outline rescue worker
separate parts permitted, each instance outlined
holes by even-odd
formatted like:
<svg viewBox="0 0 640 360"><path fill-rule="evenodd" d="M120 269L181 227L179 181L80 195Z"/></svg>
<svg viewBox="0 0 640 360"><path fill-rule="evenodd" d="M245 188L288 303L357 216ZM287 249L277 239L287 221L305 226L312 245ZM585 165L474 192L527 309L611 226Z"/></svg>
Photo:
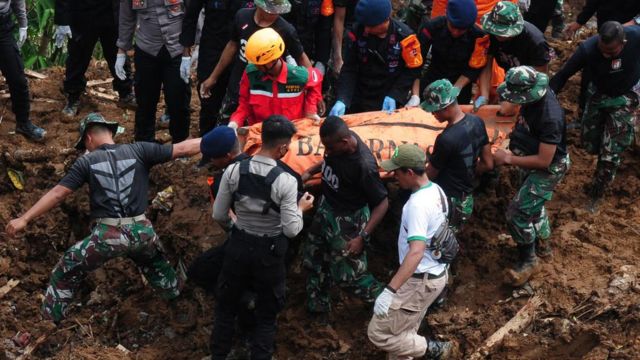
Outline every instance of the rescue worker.
<svg viewBox="0 0 640 360"><path fill-rule="evenodd" d="M551 87L556 93L560 92L569 78L581 69L585 69L592 75L587 94L587 102L582 119L582 144L589 153L598 155L598 160L590 191L591 203L589 207L591 211L595 211L607 188L613 181L621 161L621 155L627 147L633 143L635 124L639 107L640 85L640 26L623 27L619 22L611 21L603 24L598 35L592 37L583 42L551 81Z"/></svg>
<svg viewBox="0 0 640 360"><path fill-rule="evenodd" d="M554 14L558 1L559 0L530 0L530 5L527 12L523 12L524 20L530 23L536 27L540 32L544 34Z"/></svg>
<svg viewBox="0 0 640 360"><path fill-rule="evenodd" d="M369 149L355 133L351 131L341 118L329 115L320 126L320 137L325 150L323 161L306 170L301 177L304 182L317 173L322 173L321 189L322 197L303 250L304 255L303 264L308 270L306 286L307 294L307 310L318 322L325 322L331 309L329 290L333 284L351 292L366 302L372 303L384 287L367 269L368 265L366 248L370 241L370 235L383 218L388 208L387 191L379 176L376 160Z"/></svg>
<svg viewBox="0 0 640 360"><path fill-rule="evenodd" d="M256 292L255 309L256 324L251 339L251 359L271 359L274 345L277 313L283 308L285 299L285 269L284 256L287 250L289 238L294 238L303 228L302 213L313 206L313 197L306 192L298 203L295 178L277 166L276 160L280 159L288 152L292 137L296 131L295 126L283 116L275 115L262 122L262 148L255 156L232 165L225 171L213 209L213 217L225 229L232 228L225 250L225 256L218 282L218 300L216 306L211 348L213 360L225 360L233 343L235 322L240 298L247 288L251 288ZM228 213L232 206L237 218L233 223Z"/></svg>
<svg viewBox="0 0 640 360"><path fill-rule="evenodd" d="M509 150L498 149L494 155L495 166L512 165L520 169L523 182L507 210L507 226L512 237L518 245L519 258L514 268L506 270L506 281L514 286L523 286L538 269L538 255L544 257L551 256L550 237L551 233L550 224L544 204L551 199L555 188L564 177L570 166L570 162L566 142L566 129L563 110L553 92L549 89L547 75L527 66L511 68L507 73L505 82L499 86L497 91L501 99L521 105L515 126L510 136Z"/></svg>
<svg viewBox="0 0 640 360"><path fill-rule="evenodd" d="M345 63L338 78L336 102L331 110L330 115L338 116L344 115L347 110L351 113L382 110L390 112L407 102L412 85L419 76L422 60L420 44L412 30L404 24L391 18L391 0L360 0L356 6L355 15L358 24L349 33L349 41L345 56Z"/></svg>
<svg viewBox="0 0 640 360"><path fill-rule="evenodd" d="M223 103L223 112L233 113L238 105L240 82L247 63L245 51L248 38L258 30L269 27L273 29L281 35L288 55L300 65L306 67L311 67L311 63L304 51L294 27L280 15L290 12L291 6L288 0L254 0L255 8L250 9L242 9L236 13L231 29L231 35L217 64L209 76L200 86L201 96L207 98L211 96L211 89L219 82L224 71L231 65L231 73L226 94Z"/></svg>
<svg viewBox="0 0 640 360"><path fill-rule="evenodd" d="M229 126L236 129L243 126L262 122L272 114L281 114L290 119L297 120L306 117L319 122L318 103L322 98L322 75L314 68L288 64L282 57L285 51L285 45L283 40L277 32L271 28L266 28L257 31L248 39L245 50L245 57L249 63L244 72L240 85L239 106L230 119Z"/></svg>
<svg viewBox="0 0 640 360"><path fill-rule="evenodd" d="M464 104L470 103L471 97L472 83L476 80L484 66L483 63L476 64L472 63L472 56L476 48L476 42L485 36L481 29L476 25L477 9L474 0L452 0L448 2L446 16L437 17L423 22L417 35L420 41L423 59L427 58L427 53L431 51L431 59L425 75L421 78L419 92L414 88L411 106L419 106L419 96L429 84L440 79L447 79L461 90L458 96L458 102Z"/></svg>
<svg viewBox="0 0 640 360"><path fill-rule="evenodd" d="M135 78L135 91L137 103L135 122L135 141L155 141L155 129L156 113L161 90L163 90L166 107L170 118L169 131L174 144L185 140L189 135L190 115L189 111L190 93L190 86L181 79L180 74L181 56L184 50L179 39L186 7L191 0L123 0L120 7L119 34L117 45L119 49L115 68L117 76L121 79L126 79L124 65L127 57L126 52L134 48ZM132 44L135 34L135 45Z"/></svg>
<svg viewBox="0 0 640 360"><path fill-rule="evenodd" d="M501 1L494 7L492 11L484 16L482 20L483 31L490 34L490 41L488 61L480 77L479 85L480 95L474 102L474 111L488 103L492 72L491 65L494 58L498 65L507 71L513 67L525 65L533 67L540 72L547 72L550 59L550 48L543 35L533 24L524 21L517 5L506 1ZM515 107L506 102L501 102L499 114L503 116L512 116L515 112Z"/></svg>
<svg viewBox="0 0 640 360"><path fill-rule="evenodd" d="M81 95L85 91L87 82L85 76L97 42L99 41L106 61L113 78L112 87L119 95L119 105L134 108L136 105L132 79L130 62L127 60L123 66L125 74L124 78L120 80L115 71L115 67L118 49L116 45L118 34L119 0L55 0L54 22L57 26L54 36L55 46L59 48L63 46L65 39L68 39L65 72L65 77L63 84L67 102L61 113L68 117L74 117L78 113Z"/></svg>
<svg viewBox="0 0 640 360"><path fill-rule="evenodd" d="M431 240L446 220L448 205L441 188L430 180L425 169L426 156L424 151L414 144L403 144L398 147L391 159L382 162L381 167L385 170L393 173L400 187L413 192L403 207L398 239L399 269L375 301L374 314L368 326L368 337L373 344L387 353L389 359L414 358L447 359L451 356L453 347L452 342L427 339L416 333L428 309L443 290L447 283L447 266L433 258L432 252L429 248Z"/></svg>
<svg viewBox="0 0 640 360"><path fill-rule="evenodd" d="M566 33L570 36L574 35L576 31L583 27L594 15L596 16L598 29L606 22L611 21L616 21L622 24L630 23L635 17L640 14L640 1L618 0L586 0L581 11L576 17L576 21L569 24L566 29Z"/></svg>
<svg viewBox="0 0 640 360"><path fill-rule="evenodd" d="M473 211L473 185L476 174L480 174L493 169L493 159L491 151L491 147L483 120L476 115L463 113L456 99L460 90L445 79L434 81L424 92L424 101L421 105L424 110L433 113L436 120L442 123L446 123L446 128L437 137L426 169L428 177L440 186L448 197L451 207L449 214L449 226L457 233L470 217Z"/></svg>
<svg viewBox="0 0 640 360"><path fill-rule="evenodd" d="M96 269L108 260L119 257L127 257L134 261L148 282L166 299L173 299L179 295L182 282L163 254L159 239L145 213L148 203L149 170L152 166L180 157L196 155L199 151L200 139L194 139L171 145L162 145L153 143L115 144L113 140L119 126L117 122L107 121L101 114L91 113L80 122L80 137L76 145L77 149L90 151L75 162L65 177L24 214L8 223L5 230L10 237L27 227L30 222L59 204L76 190L88 182L89 190L91 219L95 222L91 235L69 248L54 268L45 295L42 307L43 315L57 323L63 319L78 287L89 271Z"/></svg>
<svg viewBox="0 0 640 360"><path fill-rule="evenodd" d="M15 132L23 135L28 139L36 141L43 141L46 134L45 130L33 124L29 119L30 103L28 83L24 71L24 64L19 50L26 41L28 27L25 0L0 0L0 52L3 54L0 57L0 70L5 78L8 85L12 104L12 110L15 115L16 123ZM14 24L11 18L11 13L14 14L18 22L18 41L15 40L13 34Z"/></svg>
<svg viewBox="0 0 640 360"><path fill-rule="evenodd" d="M192 49L196 42L199 15L204 8L204 20L201 34L196 74L197 74L197 89L206 80L213 70L230 38L230 26L237 11L242 8L252 6L254 2L245 0L191 0L188 5L180 36L180 43L184 48L180 69L182 78L185 82L189 82L192 62ZM227 69L221 76L219 81L211 88L211 97L203 98L198 91L200 103L199 122L199 136L203 136L217 125L219 113L227 86L231 69Z"/></svg>

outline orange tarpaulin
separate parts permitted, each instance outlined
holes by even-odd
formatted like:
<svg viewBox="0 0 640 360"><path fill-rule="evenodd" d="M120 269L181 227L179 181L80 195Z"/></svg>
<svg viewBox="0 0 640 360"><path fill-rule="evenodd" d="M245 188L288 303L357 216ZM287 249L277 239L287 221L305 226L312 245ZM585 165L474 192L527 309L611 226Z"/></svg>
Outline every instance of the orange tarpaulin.
<svg viewBox="0 0 640 360"><path fill-rule="evenodd" d="M434 118L432 114L424 111L420 107L410 109L402 109L390 114L381 111L347 115L343 117L345 121L354 132L358 134L363 141L370 149L379 162L390 158L398 145L405 143L415 143L427 151L431 151L437 135L441 133L446 124L440 123ZM324 149L319 138L319 125L313 125L312 120L305 119L295 122L298 131L292 140L289 151L282 160L300 174L316 163L322 160ZM478 114L484 120L490 140L494 146L501 146L513 126L515 120L511 117L499 117L495 115L499 107L494 105L489 105L481 108ZM261 124L257 124L248 128L248 132L244 141L244 151L250 154L255 153L261 145ZM471 111L471 105L462 106L463 111L467 112ZM386 172L381 172L382 177L387 176Z"/></svg>

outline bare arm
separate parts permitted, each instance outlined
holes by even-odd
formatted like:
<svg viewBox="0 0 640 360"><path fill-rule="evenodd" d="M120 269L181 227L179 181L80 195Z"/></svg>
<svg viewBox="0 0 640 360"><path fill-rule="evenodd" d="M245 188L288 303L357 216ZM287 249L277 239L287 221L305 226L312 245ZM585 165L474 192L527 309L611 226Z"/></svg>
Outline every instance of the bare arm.
<svg viewBox="0 0 640 360"><path fill-rule="evenodd" d="M239 48L239 44L234 41L228 41L222 53L220 58L213 71L207 80L215 82L220 78L220 76L224 71L232 62L237 53Z"/></svg>
<svg viewBox="0 0 640 360"><path fill-rule="evenodd" d="M73 193L73 191L61 185L57 185L49 191L34 204L28 211L18 218L11 220L6 226L5 230L8 235L12 237L18 232L24 229L30 221L47 212L61 202L68 196Z"/></svg>
<svg viewBox="0 0 640 360"><path fill-rule="evenodd" d="M399 269L388 284L392 289L397 290L414 274L424 254L426 247L426 241L411 241L409 252L404 259Z"/></svg>
<svg viewBox="0 0 640 360"><path fill-rule="evenodd" d="M494 166L494 161L493 156L491 150L491 146L492 145L488 144L483 146L482 153L480 154L480 158L476 167L476 174L481 174L488 171L492 170Z"/></svg>
<svg viewBox="0 0 640 360"><path fill-rule="evenodd" d="M302 53L298 59L296 59L298 65L303 66L307 68L312 67L312 64L309 58L305 52L302 52Z"/></svg>
<svg viewBox="0 0 640 360"><path fill-rule="evenodd" d="M495 165L507 164L512 165L527 169L547 169L551 163L557 147L556 145L540 143L538 153L539 154L527 156L516 156L509 152L500 149L494 155Z"/></svg>
<svg viewBox="0 0 640 360"><path fill-rule="evenodd" d="M437 177L439 173L439 169L435 168L431 163L428 163L426 167L426 171L428 178L432 180L436 178Z"/></svg>
<svg viewBox="0 0 640 360"><path fill-rule="evenodd" d="M188 156L193 156L200 153L200 147L201 137L196 139L189 139L173 145L172 159Z"/></svg>
<svg viewBox="0 0 640 360"><path fill-rule="evenodd" d="M488 99L489 98L492 76L493 56L488 55L487 59L487 63L481 73L479 77L479 85L480 95Z"/></svg>
<svg viewBox="0 0 640 360"><path fill-rule="evenodd" d="M456 87L459 89L463 89L466 86L471 83L471 81L467 76L461 75L456 81L454 85Z"/></svg>
<svg viewBox="0 0 640 360"><path fill-rule="evenodd" d="M342 47L344 31L344 26L346 14L346 7L336 7L334 12L333 29L333 50L334 66L336 67L335 71L339 74L342 63Z"/></svg>
<svg viewBox="0 0 640 360"><path fill-rule="evenodd" d="M306 181L321 171L322 165L324 162L324 160L322 160L313 165L309 168L301 175L303 182Z"/></svg>
<svg viewBox="0 0 640 360"><path fill-rule="evenodd" d="M388 209L389 204L387 196L372 210L370 219L367 223L364 230L368 233L371 234L382 220Z"/></svg>

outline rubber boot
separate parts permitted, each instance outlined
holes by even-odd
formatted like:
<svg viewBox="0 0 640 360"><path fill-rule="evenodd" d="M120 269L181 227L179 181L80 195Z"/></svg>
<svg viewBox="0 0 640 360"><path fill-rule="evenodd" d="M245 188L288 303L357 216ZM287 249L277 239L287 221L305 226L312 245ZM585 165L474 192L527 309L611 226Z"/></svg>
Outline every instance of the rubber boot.
<svg viewBox="0 0 640 360"><path fill-rule="evenodd" d="M536 255L541 258L546 259L552 257L552 251L551 242L549 238L546 239L538 238L536 240Z"/></svg>
<svg viewBox="0 0 640 360"><path fill-rule="evenodd" d="M448 341L427 340L427 350L424 359L435 360L444 360L449 359L452 353L453 347L452 343Z"/></svg>
<svg viewBox="0 0 640 360"><path fill-rule="evenodd" d="M35 125L32 122L28 121L24 123L20 123L16 125L15 132L24 135L28 139L33 141L40 142L44 141L45 136L47 132L42 128Z"/></svg>
<svg viewBox="0 0 640 360"><path fill-rule="evenodd" d="M538 259L535 252L535 242L530 243L532 244L518 245L519 256L519 260L514 269L507 269L506 274L506 281L510 284L516 287L519 287L525 284L538 270Z"/></svg>
<svg viewBox="0 0 640 360"><path fill-rule="evenodd" d="M598 181L594 181L589 192L590 200L587 210L592 213L596 212L604 196L605 185Z"/></svg>
<svg viewBox="0 0 640 360"><path fill-rule="evenodd" d="M72 94L67 94L67 102L65 106L62 111L63 115L64 115L71 118L77 115L80 104L80 95Z"/></svg>

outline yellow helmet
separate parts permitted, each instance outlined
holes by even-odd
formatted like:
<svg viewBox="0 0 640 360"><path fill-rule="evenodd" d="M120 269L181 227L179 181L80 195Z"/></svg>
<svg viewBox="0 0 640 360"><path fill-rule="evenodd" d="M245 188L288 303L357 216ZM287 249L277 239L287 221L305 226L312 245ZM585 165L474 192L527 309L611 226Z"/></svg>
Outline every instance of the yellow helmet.
<svg viewBox="0 0 640 360"><path fill-rule="evenodd" d="M265 28L255 32L254 34L250 36L247 42L245 50L245 55L248 62L255 65L264 65L281 57L285 50L285 46L282 38L273 28Z"/></svg>

